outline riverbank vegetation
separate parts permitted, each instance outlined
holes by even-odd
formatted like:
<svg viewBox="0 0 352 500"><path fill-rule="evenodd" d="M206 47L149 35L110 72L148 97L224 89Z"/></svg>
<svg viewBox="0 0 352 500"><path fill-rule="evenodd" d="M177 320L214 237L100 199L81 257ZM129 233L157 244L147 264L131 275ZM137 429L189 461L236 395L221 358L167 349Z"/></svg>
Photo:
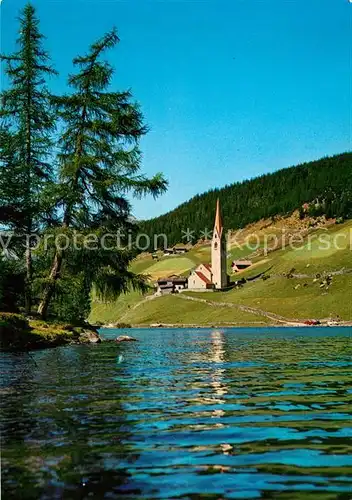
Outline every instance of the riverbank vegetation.
<svg viewBox="0 0 352 500"><path fill-rule="evenodd" d="M118 90L111 84L115 69L108 61L108 53L115 49L119 42L117 31L113 28L90 46L85 54L76 56L73 61L74 71L67 78L67 94L55 95L51 89L53 79L59 78L50 59L35 9L30 3L21 11L16 53L1 56L7 77L7 86L1 95L0 216L1 243L0 268L0 310L10 312L22 312L29 316L83 324L90 311L90 294L93 286L97 295L105 301L131 289L146 290L147 286L144 276L129 270L129 264L136 254L134 239L138 228L131 216L131 199L149 194L157 196L166 189L167 184L161 173L148 177L141 172L140 138L148 131L141 111L130 90ZM102 238L108 233L119 234L119 245L101 245ZM11 319L9 325L20 327Z"/></svg>
<svg viewBox="0 0 352 500"><path fill-rule="evenodd" d="M55 321L46 321L35 319L29 319L23 315L15 313L0 313L0 346L1 350L32 350L41 348L54 347L62 345L73 344L93 343L100 342L100 338L95 328L87 323L78 325L59 323Z"/></svg>

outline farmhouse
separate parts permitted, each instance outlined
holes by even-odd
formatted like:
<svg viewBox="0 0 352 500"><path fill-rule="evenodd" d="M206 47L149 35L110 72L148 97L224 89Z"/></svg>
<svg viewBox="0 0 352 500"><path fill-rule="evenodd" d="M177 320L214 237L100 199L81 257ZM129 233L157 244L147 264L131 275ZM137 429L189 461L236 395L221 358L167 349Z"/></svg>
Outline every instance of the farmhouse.
<svg viewBox="0 0 352 500"><path fill-rule="evenodd" d="M159 278L156 284L157 292L159 294L163 294L178 293L188 287L188 282L187 278L174 275L169 277Z"/></svg>
<svg viewBox="0 0 352 500"><path fill-rule="evenodd" d="M176 255L183 254L184 254L189 251L187 247L175 246L176 247L169 248L165 248L164 251L164 256Z"/></svg>
<svg viewBox="0 0 352 500"><path fill-rule="evenodd" d="M174 253L177 254L183 254L189 251L188 250L186 247L180 247L176 246L175 248L174 246Z"/></svg>
<svg viewBox="0 0 352 500"><path fill-rule="evenodd" d="M252 265L252 262L248 260L237 260L233 261L231 265L232 271L234 273L241 271L245 269L246 269Z"/></svg>
<svg viewBox="0 0 352 500"><path fill-rule="evenodd" d="M173 255L174 253L174 249L172 248L165 248L164 251L164 256Z"/></svg>

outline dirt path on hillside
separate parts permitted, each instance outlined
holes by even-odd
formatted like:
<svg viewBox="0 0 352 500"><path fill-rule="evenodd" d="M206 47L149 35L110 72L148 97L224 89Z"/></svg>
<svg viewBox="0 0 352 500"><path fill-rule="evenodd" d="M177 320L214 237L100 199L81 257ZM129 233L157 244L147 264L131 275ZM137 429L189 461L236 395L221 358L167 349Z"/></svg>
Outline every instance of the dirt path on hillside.
<svg viewBox="0 0 352 500"><path fill-rule="evenodd" d="M154 295L149 295L147 296L137 303L132 306L134 307L130 307L121 317L119 321L119 322L123 322L125 318L129 313L137 308L142 305L149 301L154 300L160 296L153 294Z"/></svg>
<svg viewBox="0 0 352 500"><path fill-rule="evenodd" d="M352 269L350 269L342 268L342 269L335 271L324 271L320 273L311 274L297 273L293 273L291 274L292 278L301 279L308 279L315 278L318 274L322 276L320 277L324 277L328 275L333 276L342 276L347 275L352 273ZM276 274L272 276L279 277L283 277L282 274Z"/></svg>

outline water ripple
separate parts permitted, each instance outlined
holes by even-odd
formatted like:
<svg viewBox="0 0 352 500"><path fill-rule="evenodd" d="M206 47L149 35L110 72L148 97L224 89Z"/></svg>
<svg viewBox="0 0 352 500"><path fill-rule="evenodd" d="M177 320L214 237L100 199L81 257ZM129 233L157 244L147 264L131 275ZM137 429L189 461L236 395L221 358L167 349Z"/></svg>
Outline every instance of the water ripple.
<svg viewBox="0 0 352 500"><path fill-rule="evenodd" d="M2 354L1 361L2 490L5 498L43 500L50 499L201 499L250 498L342 500L349 498L352 487L352 434L350 423L352 414L351 329L274 329L181 330L136 330L132 332L141 342L123 344L105 343L94 346L73 346L31 353ZM106 329L102 335L113 338L118 332Z"/></svg>

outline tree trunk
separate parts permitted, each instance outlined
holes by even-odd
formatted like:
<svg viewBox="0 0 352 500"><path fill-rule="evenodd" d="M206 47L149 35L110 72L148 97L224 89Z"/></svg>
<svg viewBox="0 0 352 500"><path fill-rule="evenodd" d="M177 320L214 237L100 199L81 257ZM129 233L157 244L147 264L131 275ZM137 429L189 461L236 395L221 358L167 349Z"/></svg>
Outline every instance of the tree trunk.
<svg viewBox="0 0 352 500"><path fill-rule="evenodd" d="M44 319L46 318L48 310L49 305L55 290L55 285L60 273L63 260L63 256L62 252L56 251L52 268L50 273L49 280L44 290L42 298L38 307L38 314Z"/></svg>
<svg viewBox="0 0 352 500"><path fill-rule="evenodd" d="M49 305L55 290L56 282L59 277L63 259L63 252L56 249L56 251L54 259L49 278L49 281L45 287L37 312L42 318L46 318ZM78 180L78 176L79 160L82 153L82 130L80 130L77 135L76 150L76 156L77 168L73 185L72 190L76 188ZM69 228L71 220L72 205L70 202L66 208L64 215L62 227L65 228ZM82 121L84 121L86 117L86 107L84 107L82 113Z"/></svg>
<svg viewBox="0 0 352 500"><path fill-rule="evenodd" d="M54 293L57 279L59 278L63 260L64 255L63 251L56 248L55 253L54 259L50 273L48 282L45 287L37 312L44 320L46 318L49 305ZM68 205L66 208L62 227L65 228L69 227L71 215L71 205Z"/></svg>
<svg viewBox="0 0 352 500"><path fill-rule="evenodd" d="M27 236L26 247L25 259L26 265L26 269L25 292L25 311L26 315L30 315L32 306L32 255L29 238Z"/></svg>
<svg viewBox="0 0 352 500"><path fill-rule="evenodd" d="M32 180L31 173L31 113L31 90L30 81L27 81L27 93L26 126L26 150L25 154L27 181L27 195L26 206L25 208L28 212L26 243L25 260L26 269L25 292L25 311L26 315L30 315L32 306L32 256L31 243L30 243L32 227L31 180Z"/></svg>

